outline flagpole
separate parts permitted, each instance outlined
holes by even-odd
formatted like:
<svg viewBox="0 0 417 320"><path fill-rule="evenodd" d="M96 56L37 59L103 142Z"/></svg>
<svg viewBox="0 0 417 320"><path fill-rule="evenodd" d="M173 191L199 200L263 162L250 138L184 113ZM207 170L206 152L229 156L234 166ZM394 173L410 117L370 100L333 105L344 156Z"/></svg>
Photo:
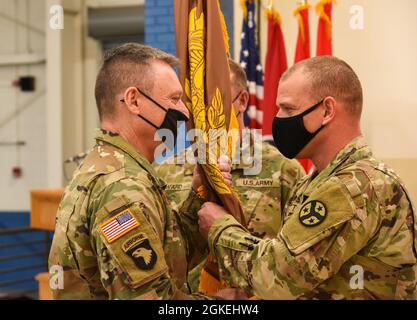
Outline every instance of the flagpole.
<svg viewBox="0 0 417 320"><path fill-rule="evenodd" d="M257 42L260 49L261 46L261 27L261 9L260 11L261 5L261 0L257 0L257 27L258 25L257 34Z"/></svg>
<svg viewBox="0 0 417 320"><path fill-rule="evenodd" d="M273 0L267 0L267 2L265 1L263 1L261 0L261 7L265 10L272 10L273 6ZM264 3L266 2L266 4Z"/></svg>

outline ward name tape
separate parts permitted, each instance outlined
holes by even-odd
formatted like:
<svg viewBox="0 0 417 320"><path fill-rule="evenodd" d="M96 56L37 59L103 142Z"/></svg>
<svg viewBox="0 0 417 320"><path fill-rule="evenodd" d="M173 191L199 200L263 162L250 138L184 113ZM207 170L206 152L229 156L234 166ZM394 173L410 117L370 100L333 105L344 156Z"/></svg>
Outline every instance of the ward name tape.
<svg viewBox="0 0 417 320"><path fill-rule="evenodd" d="M104 235L108 243L110 243L116 240L131 230L139 226L139 222L135 218L129 209L126 209L101 225L100 228L101 233Z"/></svg>

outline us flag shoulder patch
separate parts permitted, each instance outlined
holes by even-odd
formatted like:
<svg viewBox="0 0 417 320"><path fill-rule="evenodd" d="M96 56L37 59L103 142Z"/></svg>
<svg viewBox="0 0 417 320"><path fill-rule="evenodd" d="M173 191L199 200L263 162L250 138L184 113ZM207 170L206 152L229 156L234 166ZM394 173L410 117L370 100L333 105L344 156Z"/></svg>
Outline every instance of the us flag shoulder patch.
<svg viewBox="0 0 417 320"><path fill-rule="evenodd" d="M135 218L129 209L126 209L109 220L100 225L100 231L106 239L108 243L111 243L119 238L131 230L139 226L139 222Z"/></svg>

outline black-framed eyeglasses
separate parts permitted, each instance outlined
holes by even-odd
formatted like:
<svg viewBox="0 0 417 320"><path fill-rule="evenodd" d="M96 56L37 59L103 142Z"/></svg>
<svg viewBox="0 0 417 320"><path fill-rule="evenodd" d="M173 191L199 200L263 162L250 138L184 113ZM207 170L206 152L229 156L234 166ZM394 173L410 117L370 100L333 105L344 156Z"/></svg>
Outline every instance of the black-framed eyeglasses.
<svg viewBox="0 0 417 320"><path fill-rule="evenodd" d="M242 89L241 92L240 90L234 99L233 99L232 103L233 105L236 101L236 99L237 101L243 91Z"/></svg>

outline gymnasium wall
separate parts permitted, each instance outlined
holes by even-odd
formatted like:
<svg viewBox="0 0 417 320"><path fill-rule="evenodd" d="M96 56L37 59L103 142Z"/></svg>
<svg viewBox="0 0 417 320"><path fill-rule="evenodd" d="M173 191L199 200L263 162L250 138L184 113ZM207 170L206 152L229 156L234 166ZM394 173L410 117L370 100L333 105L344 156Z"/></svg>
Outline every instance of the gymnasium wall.
<svg viewBox="0 0 417 320"><path fill-rule="evenodd" d="M45 62L27 65L13 65L13 61L22 54L30 53L45 57L45 13L43 0L2 0L0 7L0 25L1 35L0 56L0 167L0 211L24 211L29 209L29 190L36 187L46 185L47 154L46 143L46 137ZM20 76L35 76L35 92L23 92L12 86L12 82ZM17 166L22 168L22 176L18 178L13 178L12 169ZM22 146L10 145L1 145L1 143L13 143L17 141L22 141L26 144ZM23 22L27 21L31 28L15 23L9 19Z"/></svg>

